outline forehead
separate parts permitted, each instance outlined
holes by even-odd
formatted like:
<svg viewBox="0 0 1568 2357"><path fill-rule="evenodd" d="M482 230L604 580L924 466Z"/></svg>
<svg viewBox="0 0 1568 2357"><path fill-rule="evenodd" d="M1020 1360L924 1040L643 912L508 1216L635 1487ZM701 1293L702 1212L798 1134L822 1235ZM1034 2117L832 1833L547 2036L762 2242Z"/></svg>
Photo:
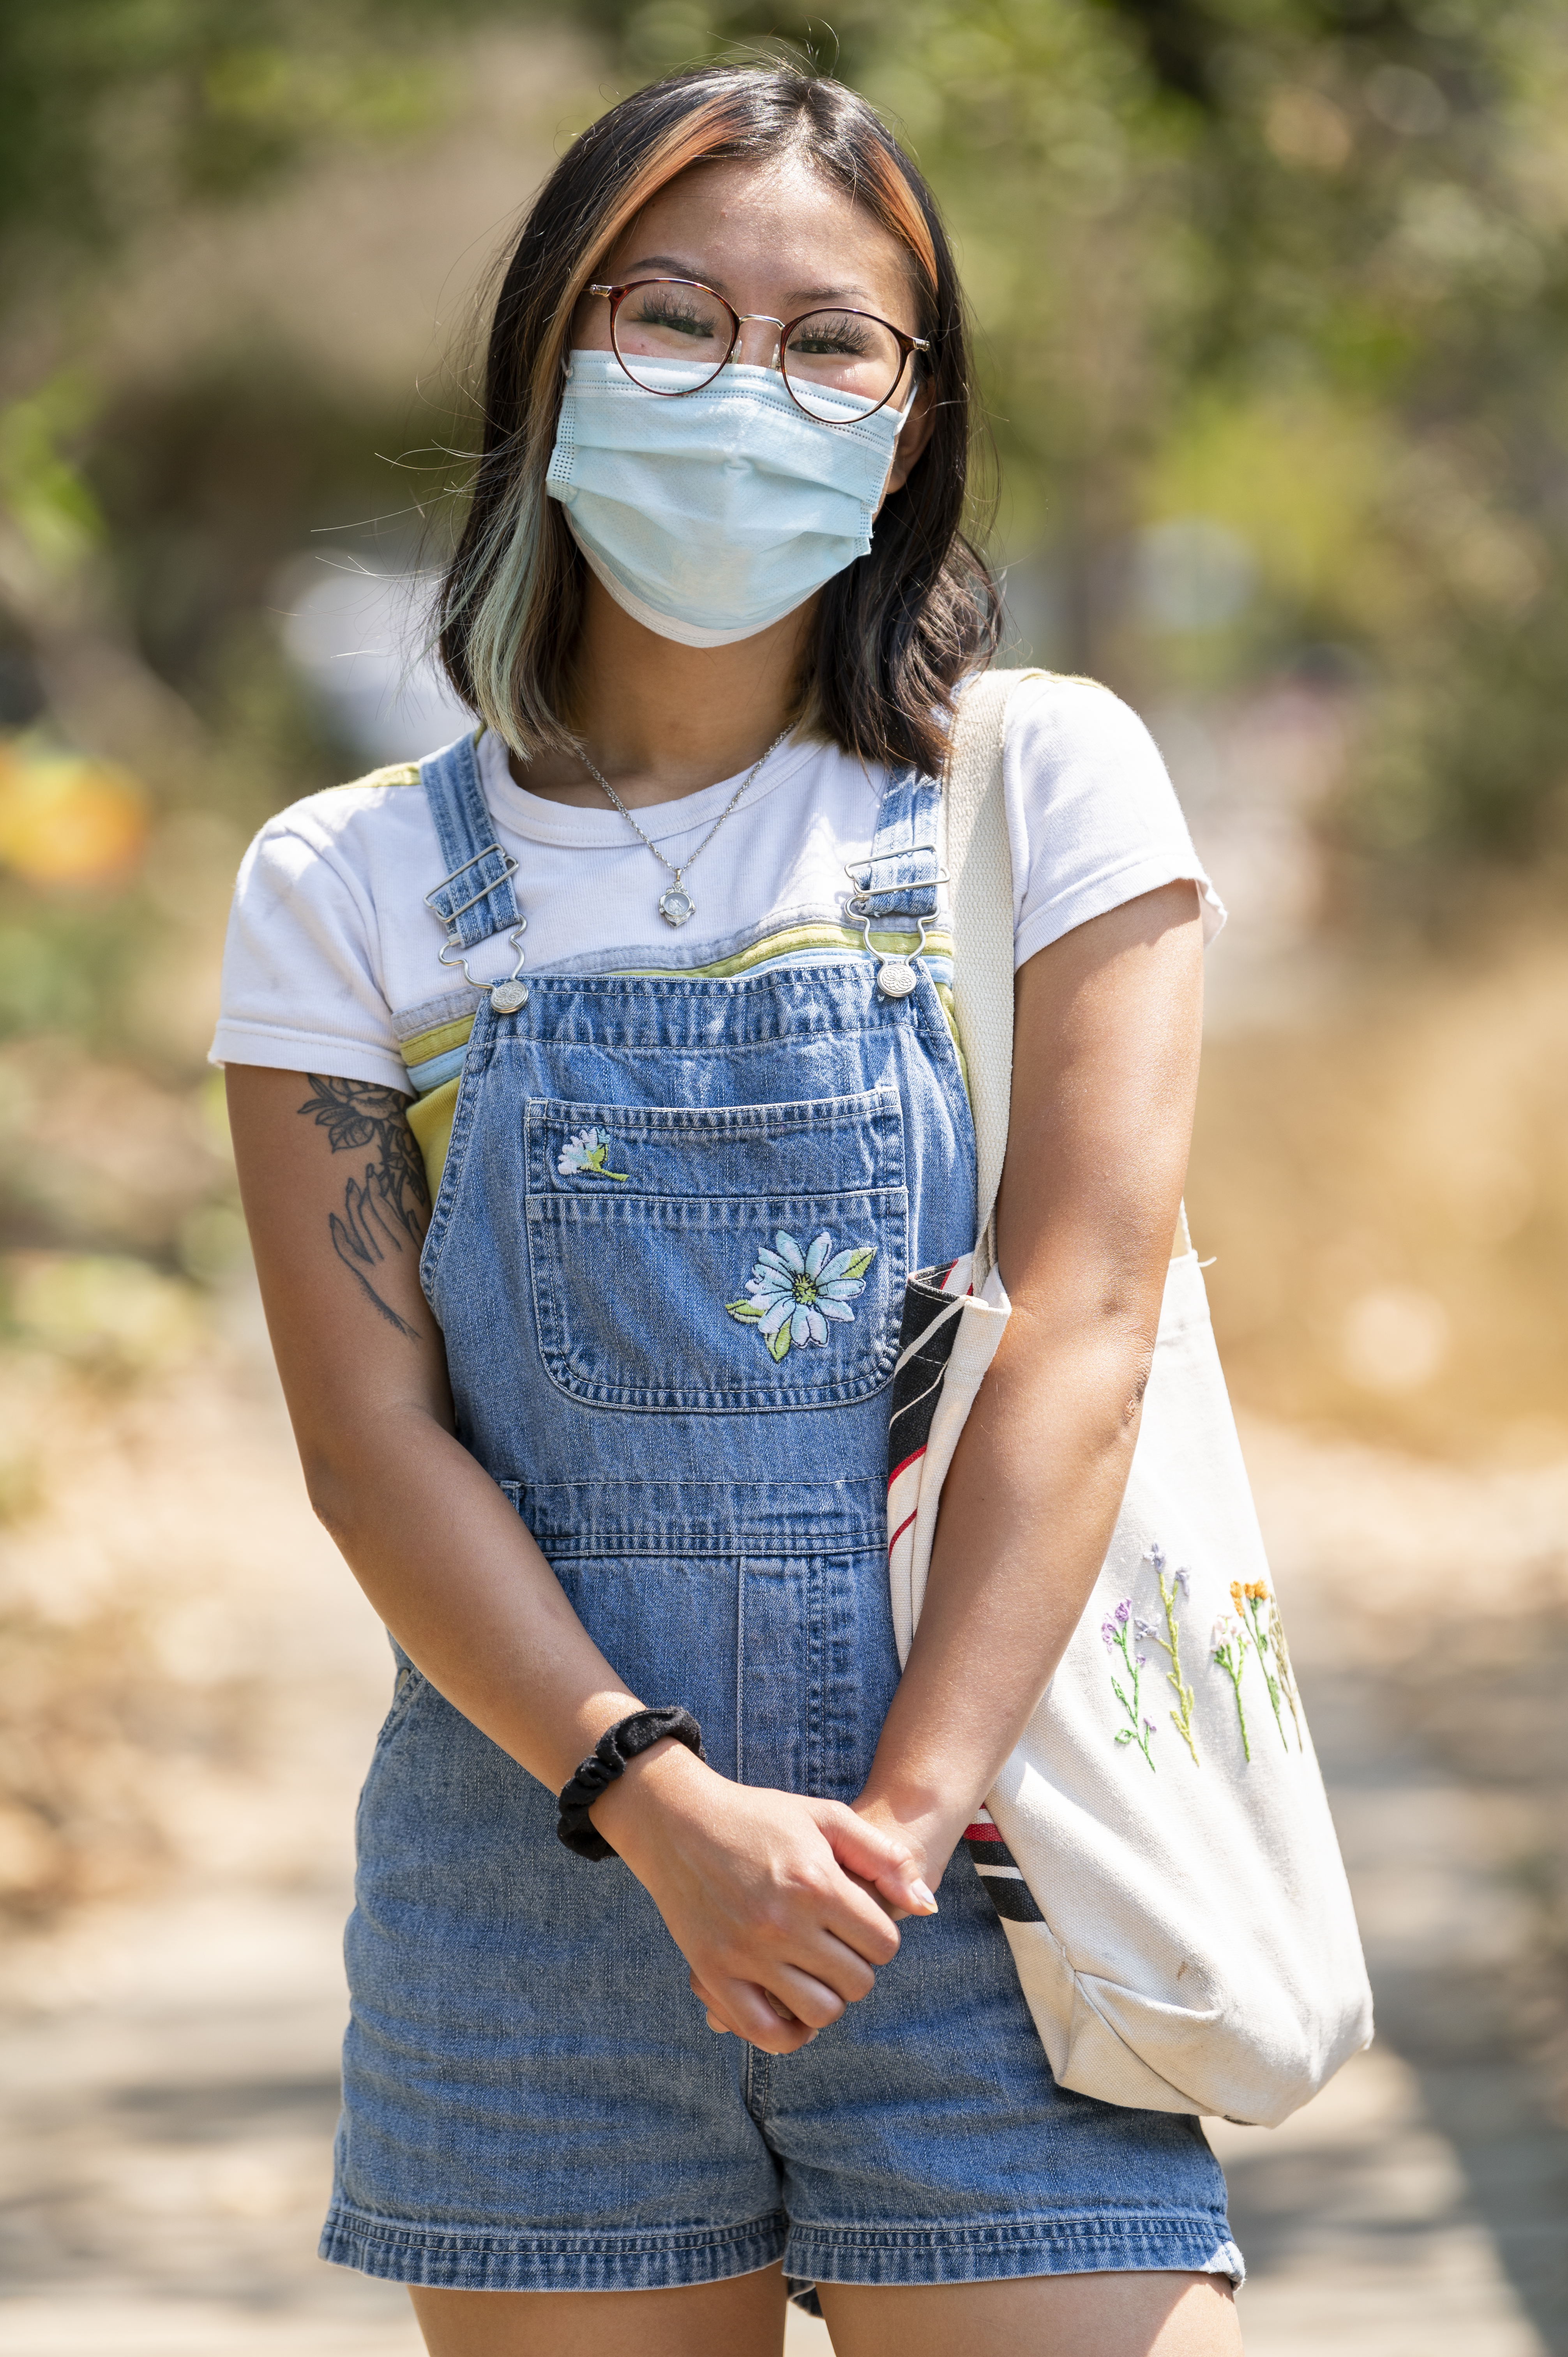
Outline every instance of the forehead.
<svg viewBox="0 0 1568 2357"><path fill-rule="evenodd" d="M691 167L650 199L620 239L607 264L617 276L643 268L700 277L733 299L737 293L747 306L760 305L759 281L782 300L827 297L907 307L914 276L913 259L898 239L804 156L794 154L774 159L719 162Z"/></svg>

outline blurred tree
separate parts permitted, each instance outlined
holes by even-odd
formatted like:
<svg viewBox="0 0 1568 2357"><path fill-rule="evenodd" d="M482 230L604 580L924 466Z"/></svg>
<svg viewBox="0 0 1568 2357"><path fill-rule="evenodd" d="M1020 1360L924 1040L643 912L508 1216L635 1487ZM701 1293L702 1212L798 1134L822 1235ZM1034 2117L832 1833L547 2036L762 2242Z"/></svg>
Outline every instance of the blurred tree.
<svg viewBox="0 0 1568 2357"><path fill-rule="evenodd" d="M374 453L403 447L409 393L384 372L336 380L319 360L233 317L214 345L189 332L167 359L153 344L126 364L129 288L155 283L162 254L209 257L164 304L177 328L261 208L333 167L367 173L432 141L468 99L464 38L520 11L499 0L11 0L0 13L0 1032L49 1028L159 1060L189 1057L145 1017L151 945L172 935L156 877L134 880L137 840L188 870L193 816L209 824L203 880L180 895L173 931L210 922L241 830L353 758L328 737L279 649L269 605L278 567L316 525L406 504ZM538 165L521 156L521 197Z"/></svg>
<svg viewBox="0 0 1568 2357"><path fill-rule="evenodd" d="M1026 635L1052 658L1144 694L1174 680L1222 686L1305 662L1360 681L1361 746L1343 810L1345 834L1389 886L1436 879L1469 857L1534 857L1554 840L1568 778L1568 715L1557 654L1568 619L1568 177L1560 129L1568 86L1568 14L1553 0L843 0L828 22L769 0L585 0L580 13L616 38L627 78L780 37L867 91L910 140L956 230L983 334L982 366L1004 472L1002 531ZM1215 556L1228 539L1244 595L1187 597L1144 537L1187 521Z"/></svg>
<svg viewBox="0 0 1568 2357"><path fill-rule="evenodd" d="M1557 651L1567 619L1568 176L1559 128L1568 91L1568 14L1553 0L843 0L828 25L791 0L542 0L536 11L607 41L623 87L676 64L786 40L869 91L914 145L950 211L981 325L983 375L1003 466L1000 533L1020 636L1042 654L1145 695L1171 683L1219 692L1304 664L1357 683L1360 745L1343 811L1345 837L1388 883L1443 877L1471 857L1539 858L1560 825L1568 744ZM19 712L38 696L78 745L175 780L199 772L210 748L138 609L134 512L105 514L104 402L85 327L119 253L190 210L242 202L327 147L402 136L443 107L443 52L455 27L519 11L477 0L15 0L0 16L0 284L11 313L0 383L0 691Z"/></svg>
<svg viewBox="0 0 1568 2357"><path fill-rule="evenodd" d="M0 296L8 315L0 356L0 627L5 645L0 684L19 718L40 706L81 748L124 759L176 798L195 794L212 764L211 733L147 657L125 589L135 554L115 546L91 484L91 462L112 393L92 368L97 305L122 253L199 210L248 199L324 147L403 137L433 123L446 102L439 44L467 23L506 12L496 0L10 0L0 15Z"/></svg>

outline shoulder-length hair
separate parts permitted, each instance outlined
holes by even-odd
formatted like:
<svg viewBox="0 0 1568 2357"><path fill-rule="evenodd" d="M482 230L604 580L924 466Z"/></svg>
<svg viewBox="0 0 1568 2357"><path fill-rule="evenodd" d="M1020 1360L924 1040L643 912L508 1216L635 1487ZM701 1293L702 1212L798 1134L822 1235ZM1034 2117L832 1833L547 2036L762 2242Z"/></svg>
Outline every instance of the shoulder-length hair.
<svg viewBox="0 0 1568 2357"><path fill-rule="evenodd" d="M1001 601L990 573L963 530L971 434L970 364L962 300L952 257L930 191L865 100L838 82L786 66L701 68L658 81L619 102L571 144L532 206L503 274L487 350L482 445L461 540L443 582L436 611L439 649L456 692L521 754L576 748L567 716L584 591L584 562L557 504L545 492L575 307L616 242L656 192L693 165L800 153L891 232L908 251L935 406L931 437L903 487L883 503L870 551L828 582L799 685L801 717L859 758L940 770L956 682L997 645Z"/></svg>

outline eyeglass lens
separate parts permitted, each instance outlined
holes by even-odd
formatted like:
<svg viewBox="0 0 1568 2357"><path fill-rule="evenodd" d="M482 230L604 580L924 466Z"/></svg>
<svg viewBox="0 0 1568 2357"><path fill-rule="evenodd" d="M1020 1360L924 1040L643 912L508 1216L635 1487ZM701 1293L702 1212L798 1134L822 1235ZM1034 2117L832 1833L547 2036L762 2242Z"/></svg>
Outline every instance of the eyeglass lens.
<svg viewBox="0 0 1568 2357"><path fill-rule="evenodd" d="M796 401L810 415L841 421L846 414L843 395L876 406L893 393L905 362L896 336L881 322L857 312L825 307L794 322L780 359L785 379ZM657 281L634 288L618 307L614 328L615 350L629 376L651 392L696 390L692 385L671 386L664 371L649 364L682 361L706 367L708 382L724 366L736 334L736 316L723 301L702 287L682 282Z"/></svg>

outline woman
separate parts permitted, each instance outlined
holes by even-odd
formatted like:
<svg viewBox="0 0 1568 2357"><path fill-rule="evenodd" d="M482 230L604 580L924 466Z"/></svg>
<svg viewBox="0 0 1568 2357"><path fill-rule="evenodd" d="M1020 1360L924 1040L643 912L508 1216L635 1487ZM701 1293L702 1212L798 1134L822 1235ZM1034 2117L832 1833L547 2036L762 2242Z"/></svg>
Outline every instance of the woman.
<svg viewBox="0 0 1568 2357"><path fill-rule="evenodd" d="M1127 1472L1188 1147L1208 889L1151 741L1126 709L1088 683L1043 681L1015 696L1006 752L1019 956L1015 1096L998 1235L1015 1315L960 1448L916 1647L900 1680L889 1622L885 1496L888 1394L905 1275L972 1243L974 1140L944 996L950 965L933 834L954 690L993 647L996 593L961 533L969 383L959 289L930 196L861 100L790 70L713 69L662 81L619 104L573 145L529 215L501 286L489 351L484 457L442 608L446 665L485 727L437 759L303 802L264 828L240 877L219 1041L262 1286L312 1499L394 1638L397 1687L361 1803L343 2122L326 2256L407 2284L438 2357L597 2349L748 2357L779 2350L787 2287L816 2290L839 2352L1230 2352L1237 2347L1223 2184L1196 2120L1106 2106L1055 2087L962 1834L1050 1676L1100 1566ZM913 987L878 981L893 938L912 952Z"/></svg>

